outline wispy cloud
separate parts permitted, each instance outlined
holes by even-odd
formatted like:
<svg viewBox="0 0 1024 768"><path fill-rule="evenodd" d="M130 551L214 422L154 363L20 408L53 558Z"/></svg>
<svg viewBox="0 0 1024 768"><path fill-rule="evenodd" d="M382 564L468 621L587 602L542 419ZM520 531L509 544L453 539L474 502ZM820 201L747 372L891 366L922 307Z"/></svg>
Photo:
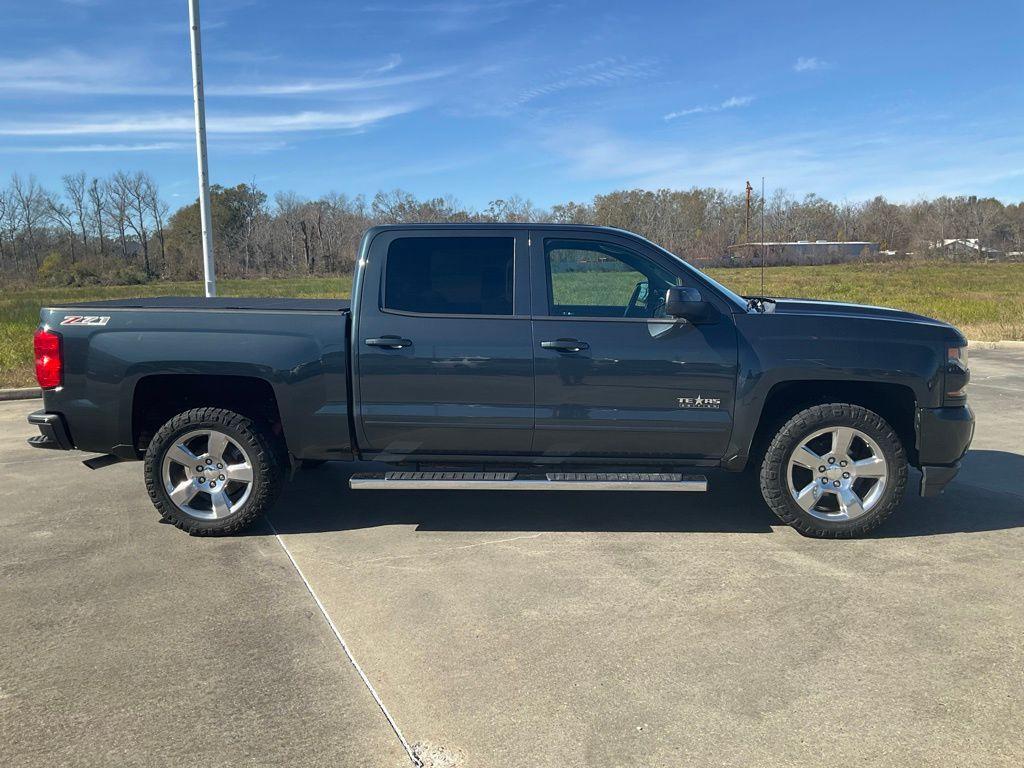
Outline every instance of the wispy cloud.
<svg viewBox="0 0 1024 768"><path fill-rule="evenodd" d="M742 97L731 97L723 102L720 106L721 109L727 109L746 106L750 104L753 100L753 97L749 96L744 96Z"/></svg>
<svg viewBox="0 0 1024 768"><path fill-rule="evenodd" d="M799 194L812 192L857 200L883 193L892 200L912 200L921 196L969 194L979 186L1024 180L1024 144L1014 134L979 142L976 130L920 134L909 141L904 129L838 132L832 129L807 130L743 141L709 137L687 142L632 138L583 124L569 124L548 129L539 133L537 142L550 153L561 175L588 182L644 188L709 186L740 190L745 179L764 174L771 186L783 187Z"/></svg>
<svg viewBox="0 0 1024 768"><path fill-rule="evenodd" d="M607 131L578 126L561 126L543 136L542 144L564 163L564 172L571 177L586 181L642 188L709 186L739 189L743 180L755 174L765 174L771 181L802 190L810 180L823 178L836 171L836 165L828 155L820 152L817 139L806 134L794 134L780 140L771 139L725 144L713 140L681 144L677 141L632 139Z"/></svg>
<svg viewBox="0 0 1024 768"><path fill-rule="evenodd" d="M793 65L793 70L797 72L802 72L826 69L832 65L828 62L816 57L799 57Z"/></svg>
<svg viewBox="0 0 1024 768"><path fill-rule="evenodd" d="M0 93L11 93L35 96L61 94L78 95L187 96L192 92L189 82L169 83L150 67L143 56L134 51L118 51L116 55L92 55L65 48L26 58L0 58ZM440 79L453 73L455 68L438 68L427 70L402 72L398 70L402 62L400 56L393 55L382 64L377 64L360 74L339 78L302 78L266 83L207 84L206 93L211 96L228 97L262 97L335 93L381 90Z"/></svg>
<svg viewBox="0 0 1024 768"><path fill-rule="evenodd" d="M264 64L270 62L278 61L282 58L281 54L262 49L258 50L214 48L208 52L204 51L204 61L209 62L213 61L244 65Z"/></svg>
<svg viewBox="0 0 1024 768"><path fill-rule="evenodd" d="M412 111L415 107L410 104L393 104L342 111L305 111L293 113L250 115L229 115L211 116L208 121L208 129L211 134L251 134L320 131L348 131L361 129L391 117ZM173 135L194 130L193 116L187 113L151 113L140 116L58 116L44 122L0 122L0 135L33 137L48 136L151 134Z"/></svg>
<svg viewBox="0 0 1024 768"><path fill-rule="evenodd" d="M415 107L410 104L394 104L352 110L328 112L324 111L305 111L289 114L248 115L214 117L209 120L209 131L217 133L267 133L330 130L354 130L364 128L389 118L413 111ZM191 120L188 127L191 131Z"/></svg>
<svg viewBox="0 0 1024 768"><path fill-rule="evenodd" d="M154 143L108 144L99 143L71 145L15 147L14 146L0 147L0 153L11 154L31 153L38 154L119 153L154 152L163 151L175 151L192 148L188 142L156 142Z"/></svg>
<svg viewBox="0 0 1024 768"><path fill-rule="evenodd" d="M454 73L454 68L446 68L400 75L330 79L299 80L267 84L211 86L206 89L207 94L217 96L236 96L240 97L306 95L337 92L351 92L386 88L438 79Z"/></svg>
<svg viewBox="0 0 1024 768"><path fill-rule="evenodd" d="M711 105L697 106L668 113L663 116L664 121L669 121L690 115L715 112L747 106L754 101L754 97L750 96L734 97L729 98L717 105Z"/></svg>
<svg viewBox="0 0 1024 768"><path fill-rule="evenodd" d="M400 66L403 60L402 56L399 54L391 54L384 63L376 67L373 71L379 74L390 71Z"/></svg>
<svg viewBox="0 0 1024 768"><path fill-rule="evenodd" d="M493 0L489 2L485 0L441 0L437 2L430 2L409 4L401 3L375 3L364 6L363 11L371 13L385 13L398 19L413 17L418 28L437 33L447 33L462 32L473 28L492 25L505 20L517 9L523 6L534 4L537 0Z"/></svg>
<svg viewBox="0 0 1024 768"><path fill-rule="evenodd" d="M131 80L131 74L150 73L141 56L131 50L119 50L115 56L94 56L69 48L61 48L38 55L21 58L0 58L0 92L22 92L37 96L56 93L83 94L102 94L135 93L154 88Z"/></svg>
<svg viewBox="0 0 1024 768"><path fill-rule="evenodd" d="M643 79L651 75L654 69L654 62L650 60L630 62L620 57L612 57L564 70L548 81L521 91L510 100L511 106L520 106L536 99L571 89L610 86L629 80Z"/></svg>

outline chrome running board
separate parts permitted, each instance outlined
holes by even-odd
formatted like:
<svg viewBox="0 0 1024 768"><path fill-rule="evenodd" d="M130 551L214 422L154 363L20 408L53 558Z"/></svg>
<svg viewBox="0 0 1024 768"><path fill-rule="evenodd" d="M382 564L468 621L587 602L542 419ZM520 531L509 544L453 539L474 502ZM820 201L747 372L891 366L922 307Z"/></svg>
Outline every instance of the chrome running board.
<svg viewBox="0 0 1024 768"><path fill-rule="evenodd" d="M707 478L701 475L685 475L673 473L550 473L543 475L534 475L511 472L417 472L394 471L383 473L366 473L353 475L349 480L350 488L358 490L444 490L561 491L650 491L703 492L707 490Z"/></svg>

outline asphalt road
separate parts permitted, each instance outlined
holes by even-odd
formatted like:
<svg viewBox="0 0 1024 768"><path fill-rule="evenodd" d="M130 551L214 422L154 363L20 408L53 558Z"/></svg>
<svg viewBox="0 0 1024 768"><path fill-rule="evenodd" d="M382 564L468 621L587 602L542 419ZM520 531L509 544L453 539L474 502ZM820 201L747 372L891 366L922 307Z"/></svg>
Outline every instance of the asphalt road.
<svg viewBox="0 0 1024 768"><path fill-rule="evenodd" d="M961 475L939 500L908 497L903 509L871 539L851 542L811 541L776 523L752 487L715 477L709 494L528 494L349 492L342 464L299 474L264 527L231 539L194 539L159 521L146 496L138 463L89 472L75 455L30 450L24 417L39 401L0 404L0 765L280 765L407 766L411 763L395 731L341 646L296 568L301 570L400 731L424 764L449 768L613 766L1020 766L1024 754L1024 351L972 351L971 401L979 418L976 439Z"/></svg>

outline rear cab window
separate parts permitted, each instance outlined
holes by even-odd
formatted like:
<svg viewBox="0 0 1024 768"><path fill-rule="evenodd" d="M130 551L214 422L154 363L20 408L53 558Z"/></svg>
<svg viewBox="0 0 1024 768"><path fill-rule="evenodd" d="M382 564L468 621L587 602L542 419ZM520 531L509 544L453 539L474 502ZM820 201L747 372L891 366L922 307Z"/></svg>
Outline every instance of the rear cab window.
<svg viewBox="0 0 1024 768"><path fill-rule="evenodd" d="M509 316L513 315L515 238L510 236L482 237L424 237L408 236L396 238L389 246L385 263L382 307L383 311L438 315L456 315Z"/></svg>

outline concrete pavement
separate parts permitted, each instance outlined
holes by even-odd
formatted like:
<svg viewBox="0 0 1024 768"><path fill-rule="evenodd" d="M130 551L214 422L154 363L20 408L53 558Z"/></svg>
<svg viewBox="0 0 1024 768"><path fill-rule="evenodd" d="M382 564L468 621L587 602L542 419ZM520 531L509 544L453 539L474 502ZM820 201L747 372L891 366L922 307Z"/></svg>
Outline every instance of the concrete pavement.
<svg viewBox="0 0 1024 768"><path fill-rule="evenodd" d="M289 765L406 766L410 763L373 699L343 655L278 542L272 537L192 539L169 525L161 525L146 499L138 464L124 464L93 472L80 465L81 455L39 451L24 445L28 402L0 405L0 766Z"/></svg>
<svg viewBox="0 0 1024 768"><path fill-rule="evenodd" d="M909 496L902 510L871 539L850 542L810 541L777 524L751 484L714 476L709 494L546 494L349 492L344 465L300 473L270 518L397 723L427 765L472 766L1020 765L1024 756L1024 442L1024 352L972 350L971 401L978 415L978 433L962 474L939 500ZM0 405L0 563L4 576L0 622L6 650L0 658L0 760L5 764L92 763L409 765L397 739L352 668L269 527L229 540L192 539L156 522L135 464L90 473L68 456L22 448L24 403Z"/></svg>

